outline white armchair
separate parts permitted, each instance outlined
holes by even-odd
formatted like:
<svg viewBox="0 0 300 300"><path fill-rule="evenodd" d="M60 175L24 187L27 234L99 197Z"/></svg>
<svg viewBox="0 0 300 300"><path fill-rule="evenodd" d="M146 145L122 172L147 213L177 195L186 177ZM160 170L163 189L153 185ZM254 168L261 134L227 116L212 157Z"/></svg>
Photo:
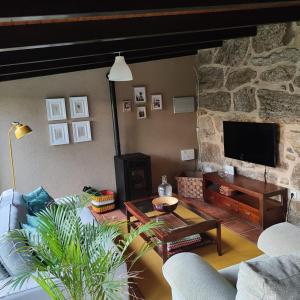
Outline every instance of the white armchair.
<svg viewBox="0 0 300 300"><path fill-rule="evenodd" d="M239 264L218 271L213 268L199 256L193 253L180 253L167 260L163 267L163 274L172 289L172 300L234 300L237 293L236 286L239 269ZM266 253L249 261L259 261L267 259L270 257L300 253L300 228L286 222L271 226L260 235L258 242L258 248Z"/></svg>

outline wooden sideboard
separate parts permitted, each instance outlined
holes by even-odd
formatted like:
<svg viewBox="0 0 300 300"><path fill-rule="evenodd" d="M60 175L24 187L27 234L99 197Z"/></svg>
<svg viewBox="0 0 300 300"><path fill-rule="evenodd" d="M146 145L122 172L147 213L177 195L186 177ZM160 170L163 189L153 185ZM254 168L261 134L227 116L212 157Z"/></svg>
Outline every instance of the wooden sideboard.
<svg viewBox="0 0 300 300"><path fill-rule="evenodd" d="M221 177L217 172L203 174L203 193L204 201L231 211L238 216L258 224L263 229L264 229L274 224L285 221L287 211L288 193L287 189L276 185L238 175L226 175ZM231 196L226 196L220 193L220 186L228 187L234 191Z"/></svg>

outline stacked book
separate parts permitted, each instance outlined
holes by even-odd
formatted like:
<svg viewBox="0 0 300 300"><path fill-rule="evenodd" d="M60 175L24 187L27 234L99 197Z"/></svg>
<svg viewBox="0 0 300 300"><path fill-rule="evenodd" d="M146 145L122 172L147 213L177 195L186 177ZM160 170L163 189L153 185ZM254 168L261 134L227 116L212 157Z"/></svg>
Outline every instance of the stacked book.
<svg viewBox="0 0 300 300"><path fill-rule="evenodd" d="M226 186L222 186L222 184L219 189L220 194L227 196L232 196L234 193L236 191Z"/></svg>
<svg viewBox="0 0 300 300"><path fill-rule="evenodd" d="M103 190L99 191L93 188L89 187L84 187L83 190L84 192L89 194L90 195L92 200L91 202L93 211L97 213L104 213L112 210L115 209L115 199L113 191L107 190Z"/></svg>
<svg viewBox="0 0 300 300"><path fill-rule="evenodd" d="M196 243L202 242L201 241L202 239L200 234L193 234L195 235L188 236L182 239L172 242L167 243L167 250L169 251L173 251L179 248L192 245Z"/></svg>

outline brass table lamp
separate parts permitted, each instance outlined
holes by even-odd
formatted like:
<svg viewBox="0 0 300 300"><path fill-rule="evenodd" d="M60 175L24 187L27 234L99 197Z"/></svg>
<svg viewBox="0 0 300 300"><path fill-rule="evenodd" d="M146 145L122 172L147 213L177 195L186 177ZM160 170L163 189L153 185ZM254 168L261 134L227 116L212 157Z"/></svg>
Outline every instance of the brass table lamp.
<svg viewBox="0 0 300 300"><path fill-rule="evenodd" d="M16 182L14 168L14 164L13 155L11 137L11 133L14 129L14 132L16 139L20 139L26 135L32 132L31 128L29 126L21 124L22 123L17 122L13 122L8 132L9 146L10 159L11 169L11 173L13 184L13 188L14 190L16 186Z"/></svg>

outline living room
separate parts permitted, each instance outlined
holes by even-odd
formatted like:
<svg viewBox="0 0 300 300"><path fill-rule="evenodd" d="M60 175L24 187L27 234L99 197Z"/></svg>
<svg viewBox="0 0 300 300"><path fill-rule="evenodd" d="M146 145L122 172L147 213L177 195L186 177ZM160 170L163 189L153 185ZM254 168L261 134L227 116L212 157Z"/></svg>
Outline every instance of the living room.
<svg viewBox="0 0 300 300"><path fill-rule="evenodd" d="M14 32L19 39L7 37L2 46L0 76L0 163L1 167L0 186L0 217L7 220L5 207L19 207L22 201L40 186L54 199L82 193L84 187L95 188L81 219L97 220L100 227L102 222L130 221L129 231L133 234L139 230L135 225L136 220L145 225L149 217L161 222L161 215L174 215L187 224L177 226L174 232L168 235L160 231L160 223L152 225L155 238L147 239L142 232L127 250L137 255L139 248L147 241L148 250L132 269L142 272L116 294L93 295L94 299L126 299L129 290L132 299L263 299L260 293L267 293L269 299L298 299L299 288L295 278L299 278L298 240L300 217L300 178L298 106L300 99L300 74L298 69L300 58L300 25L297 19L300 9L299 1L259 1L250 8L242 1L235 3L210 4L199 1L196 6L191 4L187 12L185 6L177 3L157 10L142 6L136 12L130 2L127 9L120 5L120 14L145 14L145 8L152 12L137 18L163 17L167 14L191 15L195 18L182 23L181 42L177 35L171 47L177 18L170 23L170 34L162 33L159 22L153 28L154 36L148 31L153 47L139 31L146 30L124 26L125 41L119 41L113 27L108 33L126 48L143 49L141 45L133 46L130 30L135 31L146 49L120 52L116 41L86 37L86 41L70 44L77 37L75 33L69 37L65 22L103 22L100 14L82 15L83 20L74 16L83 8L74 6L72 14L64 19L65 7L53 7L19 11L11 15L20 27L11 29L7 19L14 7L8 7L2 18L3 33ZM150 157L150 193L124 200L117 178L120 171L115 165L114 157L133 153L142 153ZM274 138L259 139L260 127L254 127L253 149L260 149L270 140L274 147L263 162L241 156L237 158L228 152L227 140L232 149L234 133L224 132L229 120L233 125L274 126ZM50 299L65 299L63 294L47 294L35 285L19 292L9 290L5 283L9 275L13 278L14 268L8 267L1 279L0 299ZM95 190L108 190L113 192L117 201L114 209L106 213L96 213L91 206L101 194L95 194ZM108 79L115 57L124 56L133 78L129 81ZM174 191L169 204L176 198L175 208L165 208L169 200L157 206L151 202L161 185L163 174ZM181 193L176 177L184 178L182 173L190 173L190 179L203 196L192 198ZM56 32L60 47L55 44L55 34L39 37L34 41L35 26L44 25L47 33L52 24L60 24L66 31ZM70 66L76 51L93 51L87 47L91 43L103 47L102 52L112 43L114 51L101 53L86 53L86 62L81 64L84 54L78 54L78 62ZM220 24L190 24L202 14L205 20L219 11L227 13L227 19L219 19ZM53 125L65 126L68 139L56 145L50 132ZM54 100L63 103L64 117L52 120L48 104ZM89 123L89 138L81 142L76 141L76 123ZM84 98L87 115L75 118L72 98ZM13 122L19 122L30 127L31 134L21 139L14 135L21 125ZM201 241L181 248L176 244L189 242L188 237L199 235ZM269 261L278 277L265 286L261 282L268 281L272 273L266 266ZM192 150L192 157L184 161L181 150ZM240 10L240 17L234 27L230 20ZM254 204L245 201L237 195L249 195ZM136 96L142 90L144 103L138 103ZM126 230L123 223L120 238L126 238ZM105 13L116 22L120 16L112 17L105 6ZM247 208L241 216L235 206ZM256 285L245 284L250 275ZM130 263L123 261L121 268L129 269ZM7 263L0 255L0 266L5 267ZM202 37L202 41L185 41L191 39L192 34L194 39ZM155 109L154 99L159 99L159 108ZM29 27L23 27L22 20L24 16ZM10 198L7 193L12 187L15 191ZM141 198L146 196L151 208ZM187 101L194 102L192 111ZM239 273L236 265L242 262ZM237 144L245 137L242 133ZM42 10L43 18L31 16L40 15ZM213 5L211 10L204 5ZM172 253L170 245L176 247ZM267 206L274 202L276 207ZM246 262L257 257L254 262Z"/></svg>

